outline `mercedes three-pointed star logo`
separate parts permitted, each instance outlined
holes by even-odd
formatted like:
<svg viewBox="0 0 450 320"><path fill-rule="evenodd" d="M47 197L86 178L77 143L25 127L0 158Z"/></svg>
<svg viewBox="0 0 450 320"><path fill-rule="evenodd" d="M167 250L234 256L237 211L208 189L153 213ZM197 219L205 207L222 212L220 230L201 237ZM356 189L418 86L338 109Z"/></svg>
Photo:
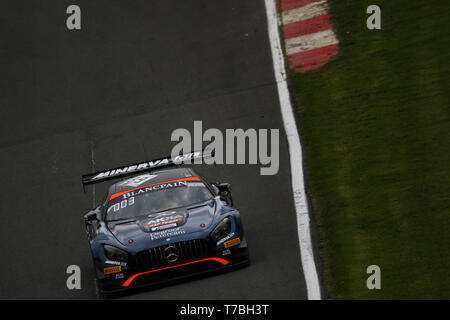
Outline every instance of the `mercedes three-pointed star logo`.
<svg viewBox="0 0 450 320"><path fill-rule="evenodd" d="M172 263L176 262L177 261L179 257L179 253L178 249L174 246L169 246L164 249L164 257L167 262Z"/></svg>

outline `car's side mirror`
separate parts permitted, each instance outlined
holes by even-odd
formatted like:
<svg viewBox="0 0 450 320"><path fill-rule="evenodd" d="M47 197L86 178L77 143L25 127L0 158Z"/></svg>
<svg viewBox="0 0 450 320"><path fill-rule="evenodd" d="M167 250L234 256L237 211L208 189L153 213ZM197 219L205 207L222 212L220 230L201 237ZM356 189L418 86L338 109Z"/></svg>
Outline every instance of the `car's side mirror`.
<svg viewBox="0 0 450 320"><path fill-rule="evenodd" d="M231 187L231 184L229 183L217 183L216 185L220 191L230 191Z"/></svg>
<svg viewBox="0 0 450 320"><path fill-rule="evenodd" d="M85 223L86 222L98 221L97 212L98 214L99 207L97 207L97 208L91 211L85 215L84 216Z"/></svg>
<svg viewBox="0 0 450 320"><path fill-rule="evenodd" d="M218 195L222 198L231 206L233 206L233 201L231 193L231 184L227 183L215 183L214 185L216 186L219 191L218 190Z"/></svg>

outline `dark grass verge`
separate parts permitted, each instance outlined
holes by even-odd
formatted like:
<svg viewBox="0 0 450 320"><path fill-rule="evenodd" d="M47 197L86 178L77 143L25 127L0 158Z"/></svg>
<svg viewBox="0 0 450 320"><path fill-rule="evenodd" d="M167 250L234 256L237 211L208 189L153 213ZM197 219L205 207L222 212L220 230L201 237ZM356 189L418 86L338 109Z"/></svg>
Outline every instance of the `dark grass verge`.
<svg viewBox="0 0 450 320"><path fill-rule="evenodd" d="M350 1L329 0L337 34L340 41L339 56L322 68L305 73L290 74L289 79L305 155L308 175L308 193L318 225L324 282L328 297L332 299L413 299L450 298L450 81L450 4L440 0L415 1L407 0ZM372 4L380 5L382 12L382 30L371 31L366 28L366 8ZM368 290L366 286L366 267L374 264L381 267L381 290Z"/></svg>

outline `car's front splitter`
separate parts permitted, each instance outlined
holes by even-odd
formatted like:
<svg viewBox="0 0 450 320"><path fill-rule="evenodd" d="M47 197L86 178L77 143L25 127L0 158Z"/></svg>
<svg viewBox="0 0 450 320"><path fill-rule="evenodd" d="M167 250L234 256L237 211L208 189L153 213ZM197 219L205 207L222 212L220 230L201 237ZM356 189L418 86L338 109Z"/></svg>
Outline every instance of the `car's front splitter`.
<svg viewBox="0 0 450 320"><path fill-rule="evenodd" d="M103 293L112 293L125 291L131 289L154 285L174 281L205 274L217 272L235 267L246 265L249 263L249 252L244 238L240 245L230 249L230 254L223 256L225 250L218 250L215 255L196 260L175 264L161 268L150 268L146 270L135 271L128 269L123 273L124 277L118 279L112 275L98 281L100 291Z"/></svg>

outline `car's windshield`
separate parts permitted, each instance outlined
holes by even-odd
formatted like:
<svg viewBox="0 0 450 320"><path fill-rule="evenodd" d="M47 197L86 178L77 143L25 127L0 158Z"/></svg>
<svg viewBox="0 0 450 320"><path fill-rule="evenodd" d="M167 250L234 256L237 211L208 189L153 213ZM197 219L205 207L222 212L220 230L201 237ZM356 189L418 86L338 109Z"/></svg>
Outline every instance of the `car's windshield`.
<svg viewBox="0 0 450 320"><path fill-rule="evenodd" d="M137 189L123 194L109 201L106 207L106 221L119 220L134 218L140 216L185 206L195 203L206 201L213 198L213 195L203 182L195 181L180 181L176 182L159 184L154 187Z"/></svg>

